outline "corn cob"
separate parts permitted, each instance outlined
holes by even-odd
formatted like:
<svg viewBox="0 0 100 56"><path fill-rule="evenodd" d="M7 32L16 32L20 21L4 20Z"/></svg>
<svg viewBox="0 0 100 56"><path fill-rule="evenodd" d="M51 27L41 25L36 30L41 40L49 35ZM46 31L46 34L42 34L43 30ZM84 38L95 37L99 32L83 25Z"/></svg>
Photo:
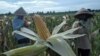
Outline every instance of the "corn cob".
<svg viewBox="0 0 100 56"><path fill-rule="evenodd" d="M37 32L42 39L46 40L50 35L50 33L47 27L45 22L44 22L42 17L38 15L35 15L33 18L36 26Z"/></svg>

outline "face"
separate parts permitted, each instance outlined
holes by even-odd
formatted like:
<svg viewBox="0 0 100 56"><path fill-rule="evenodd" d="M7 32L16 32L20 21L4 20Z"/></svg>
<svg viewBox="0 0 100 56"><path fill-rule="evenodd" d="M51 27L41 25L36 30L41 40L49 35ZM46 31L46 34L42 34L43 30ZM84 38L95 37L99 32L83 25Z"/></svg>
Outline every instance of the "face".
<svg viewBox="0 0 100 56"><path fill-rule="evenodd" d="M22 16L18 15L17 18L20 19L24 19L24 16Z"/></svg>
<svg viewBox="0 0 100 56"><path fill-rule="evenodd" d="M82 14L84 15L81 15L77 18L80 20L87 21L89 19L88 15Z"/></svg>

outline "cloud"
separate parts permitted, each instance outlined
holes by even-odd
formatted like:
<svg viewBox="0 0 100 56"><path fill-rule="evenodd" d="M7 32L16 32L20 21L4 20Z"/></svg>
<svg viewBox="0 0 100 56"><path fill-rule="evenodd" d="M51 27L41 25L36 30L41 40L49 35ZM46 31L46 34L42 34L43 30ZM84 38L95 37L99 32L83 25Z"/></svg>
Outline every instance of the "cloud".
<svg viewBox="0 0 100 56"><path fill-rule="evenodd" d="M8 3L5 1L0 1L0 8L12 8L13 6L13 8L17 7L17 5L13 5L9 3Z"/></svg>
<svg viewBox="0 0 100 56"><path fill-rule="evenodd" d="M17 10L18 6L17 5L11 4L5 1L0 1L0 13L5 13L10 11L14 12L12 11L15 11L16 8Z"/></svg>
<svg viewBox="0 0 100 56"><path fill-rule="evenodd" d="M45 11L43 12L50 11L64 11L75 10L79 10L79 9L84 7L85 8L100 9L99 5L100 5L99 1L100 3L100 0L74 0L76 1L70 0L0 0L0 13L6 13L10 11L13 13L14 11L20 7L24 7L25 10L29 13L40 11Z"/></svg>
<svg viewBox="0 0 100 56"><path fill-rule="evenodd" d="M30 0L30 1L21 0L16 2L7 2L7 1L0 1L0 6L1 8L0 8L0 11L2 8L3 10L7 10L8 11L14 12L15 10L18 9L19 7L24 7L26 11L28 11L29 13L35 11L39 10L39 11L44 11L44 8L54 7L54 6L57 6L60 3L54 2L54 1L47 0L46 2L45 0ZM3 5L2 5L3 4ZM41 9L41 10L40 10Z"/></svg>
<svg viewBox="0 0 100 56"><path fill-rule="evenodd" d="M58 5L58 3L53 1L50 1L46 0L48 1L40 0L36 0L32 1L20 1L16 3L13 3L20 6L31 7L31 6L34 7L41 7L39 8L51 7Z"/></svg>

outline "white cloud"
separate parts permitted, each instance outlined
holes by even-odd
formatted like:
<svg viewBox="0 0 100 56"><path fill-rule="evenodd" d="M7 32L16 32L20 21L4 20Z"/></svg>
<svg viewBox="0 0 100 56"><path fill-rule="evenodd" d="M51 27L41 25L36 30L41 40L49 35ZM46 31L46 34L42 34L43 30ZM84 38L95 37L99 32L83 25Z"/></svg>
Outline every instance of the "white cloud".
<svg viewBox="0 0 100 56"><path fill-rule="evenodd" d="M5 1L0 1L0 13L6 13L10 11L14 12L16 8L17 10L18 6L18 5L11 4Z"/></svg>
<svg viewBox="0 0 100 56"><path fill-rule="evenodd" d="M24 6L28 5L26 6L28 6L41 7L46 7L55 6L59 4L57 2L46 0L48 1L40 0L35 0L31 1L20 1L16 3L13 4Z"/></svg>
<svg viewBox="0 0 100 56"><path fill-rule="evenodd" d="M30 12L37 11L37 10L42 11L45 9L43 8L48 8L53 7L57 5L58 5L58 3L53 1L47 0L48 1L42 0L34 0L26 1L24 0L22 1L23 0L12 3L5 1L0 1L0 10L4 11L5 10L7 11L3 13L5 13L10 11L13 12L20 7L24 7L26 11ZM40 10L40 9L41 9L42 10Z"/></svg>
<svg viewBox="0 0 100 56"><path fill-rule="evenodd" d="M15 8L19 6L15 5L9 3L5 1L0 1L0 8Z"/></svg>
<svg viewBox="0 0 100 56"><path fill-rule="evenodd" d="M13 12L20 7L24 7L25 10L30 13L40 11L45 11L43 12L50 11L55 11L53 10L58 11L63 11L74 10L78 10L83 7L86 8L95 8L96 10L96 8L100 9L99 5L100 5L99 1L100 3L100 0L94 0L96 1L92 0L94 1L88 0L80 0L82 1L78 0L73 1L71 0L0 0L0 13L5 13L10 11Z"/></svg>
<svg viewBox="0 0 100 56"><path fill-rule="evenodd" d="M16 3L12 3L14 4L25 8L27 12L28 11L30 13L34 11L36 12L37 11L48 11L44 9L48 8L52 8L53 6L53 8L57 6L58 5L60 4L58 3L50 0L44 1L46 0L35 0L31 1L19 1Z"/></svg>

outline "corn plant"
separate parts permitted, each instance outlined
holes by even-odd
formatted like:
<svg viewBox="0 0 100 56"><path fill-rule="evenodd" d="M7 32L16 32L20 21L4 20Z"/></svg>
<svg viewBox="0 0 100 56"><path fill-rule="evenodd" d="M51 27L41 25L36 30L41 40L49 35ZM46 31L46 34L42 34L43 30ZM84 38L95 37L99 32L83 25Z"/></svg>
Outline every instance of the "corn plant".
<svg viewBox="0 0 100 56"><path fill-rule="evenodd" d="M100 29L100 24L99 26L100 22L100 18L99 20L100 16L100 14L97 14L96 12L96 14L92 20L93 20L93 26L94 24L93 30L94 34L92 35L96 37L94 38L93 38L91 42L92 42L92 48L93 46L92 51L92 56L96 56L100 55L100 44L99 46L100 40L99 42L100 38L100 33L98 33L98 29ZM96 31L95 32L95 30L96 30ZM97 33L99 34L96 34ZM97 35L94 35L95 34Z"/></svg>
<svg viewBox="0 0 100 56"><path fill-rule="evenodd" d="M33 31L29 29L24 27L20 29L22 30L20 31L17 30L12 33L15 34L15 33L26 37L27 38L31 39L32 40L36 42L32 45L22 47L14 49L11 50L3 53L4 55L9 56L37 56L46 51L47 48L49 48L53 50L57 53L62 56L76 56L69 44L64 40L67 39L71 39L75 38L86 35L84 34L81 35L77 34L73 34L73 32L80 28L80 27L72 29L59 33L58 33L60 29L61 29L64 24L66 24L66 20L64 17L63 22L60 22L62 23L54 27L53 31L51 32L53 33L50 33L48 27L47 29L46 23L42 20L43 18L41 16L37 15L36 14L33 18L34 21L36 26L37 33L36 33Z"/></svg>

